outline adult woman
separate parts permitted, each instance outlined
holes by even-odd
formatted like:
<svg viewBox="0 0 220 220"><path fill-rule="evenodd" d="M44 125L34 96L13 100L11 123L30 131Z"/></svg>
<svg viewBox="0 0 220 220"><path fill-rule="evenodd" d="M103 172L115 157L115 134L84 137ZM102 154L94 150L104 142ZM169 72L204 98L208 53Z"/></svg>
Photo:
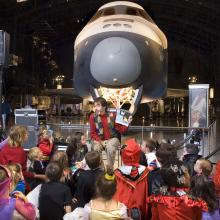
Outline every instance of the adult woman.
<svg viewBox="0 0 220 220"><path fill-rule="evenodd" d="M0 152L0 164L5 165L6 165L12 162L15 163L19 163L22 167L23 174L26 175L26 165L27 159L26 154L22 146L24 143L28 138L28 133L27 128L23 126L15 125L10 130L9 134L8 141L3 147Z"/></svg>

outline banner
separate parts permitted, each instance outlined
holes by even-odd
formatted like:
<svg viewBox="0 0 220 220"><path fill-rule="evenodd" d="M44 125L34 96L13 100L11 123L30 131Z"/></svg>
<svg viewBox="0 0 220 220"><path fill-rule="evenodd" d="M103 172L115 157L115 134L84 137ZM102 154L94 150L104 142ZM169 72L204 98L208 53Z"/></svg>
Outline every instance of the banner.
<svg viewBox="0 0 220 220"><path fill-rule="evenodd" d="M208 113L208 109L209 89L209 84L192 84L194 85L189 85L189 127L208 127L209 122Z"/></svg>

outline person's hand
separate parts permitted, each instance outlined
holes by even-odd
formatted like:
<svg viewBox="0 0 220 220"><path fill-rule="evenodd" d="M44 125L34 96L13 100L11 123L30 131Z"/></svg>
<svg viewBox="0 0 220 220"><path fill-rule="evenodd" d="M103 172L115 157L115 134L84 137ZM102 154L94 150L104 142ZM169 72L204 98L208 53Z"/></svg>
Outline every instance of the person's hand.
<svg viewBox="0 0 220 220"><path fill-rule="evenodd" d="M132 103L129 109L129 111L132 115L133 114L135 110L135 106L134 103Z"/></svg>
<svg viewBox="0 0 220 220"><path fill-rule="evenodd" d="M21 199L22 200L26 203L28 203L28 201L26 197L23 193L19 191L15 191L13 194L14 197L17 198Z"/></svg>
<svg viewBox="0 0 220 220"><path fill-rule="evenodd" d="M128 119L128 123L130 124L131 123L133 119L132 115L130 115Z"/></svg>

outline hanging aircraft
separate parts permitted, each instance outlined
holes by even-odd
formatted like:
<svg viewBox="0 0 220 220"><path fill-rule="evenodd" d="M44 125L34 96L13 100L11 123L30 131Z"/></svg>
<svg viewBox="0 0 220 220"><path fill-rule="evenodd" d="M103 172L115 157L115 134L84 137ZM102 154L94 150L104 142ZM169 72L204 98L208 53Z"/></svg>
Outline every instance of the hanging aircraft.
<svg viewBox="0 0 220 220"><path fill-rule="evenodd" d="M167 86L167 66L168 62L167 47L167 41L166 37L147 13L142 6L135 3L124 1L117 1L108 3L99 8L96 13L78 35L75 41L74 50L74 87L79 95L84 98L88 98L92 96L93 99L97 97L102 96L113 103L116 108L120 108L125 103L129 103L131 107L130 111L134 113L138 104L160 98L166 94Z"/></svg>

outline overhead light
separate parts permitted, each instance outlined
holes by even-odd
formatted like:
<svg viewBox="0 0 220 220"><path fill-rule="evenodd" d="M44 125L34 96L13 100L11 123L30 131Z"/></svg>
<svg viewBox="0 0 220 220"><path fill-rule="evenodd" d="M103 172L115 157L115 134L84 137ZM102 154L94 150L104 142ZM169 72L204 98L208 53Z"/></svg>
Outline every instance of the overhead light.
<svg viewBox="0 0 220 220"><path fill-rule="evenodd" d="M18 4L19 3L20 3L28 1L29 0L16 0Z"/></svg>

